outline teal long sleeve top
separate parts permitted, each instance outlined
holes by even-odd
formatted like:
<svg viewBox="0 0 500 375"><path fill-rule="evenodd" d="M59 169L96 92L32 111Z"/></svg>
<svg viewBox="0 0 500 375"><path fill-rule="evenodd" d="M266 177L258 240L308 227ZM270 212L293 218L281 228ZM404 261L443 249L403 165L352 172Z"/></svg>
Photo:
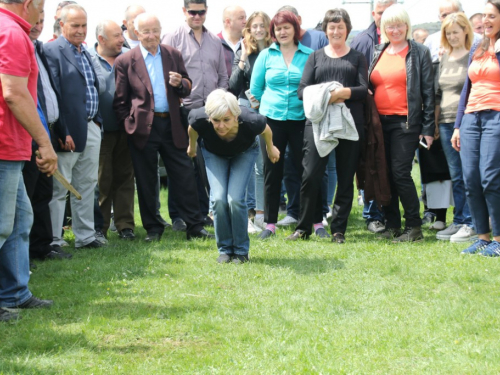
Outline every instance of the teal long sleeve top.
<svg viewBox="0 0 500 375"><path fill-rule="evenodd" d="M303 106L303 102L298 98L297 91L307 59L313 50L299 43L298 48L288 68L281 53L279 44L273 43L269 48L261 51L254 65L250 85L251 94L260 102L260 106L259 110L260 114L277 121L296 120L304 120L305 116Z"/></svg>

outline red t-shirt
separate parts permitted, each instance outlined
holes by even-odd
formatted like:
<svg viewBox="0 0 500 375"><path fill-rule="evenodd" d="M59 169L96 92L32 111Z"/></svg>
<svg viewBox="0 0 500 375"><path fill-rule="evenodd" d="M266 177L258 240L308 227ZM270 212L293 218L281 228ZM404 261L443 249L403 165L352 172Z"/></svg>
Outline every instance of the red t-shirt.
<svg viewBox="0 0 500 375"><path fill-rule="evenodd" d="M34 51L34 46L29 37L31 26L28 22L10 11L0 8L0 74L22 77L28 78L28 89L35 104L37 99L37 86L38 68ZM0 84L0 160L17 161L30 160L31 156L31 145L32 139L28 132L19 123L5 102L2 88Z"/></svg>

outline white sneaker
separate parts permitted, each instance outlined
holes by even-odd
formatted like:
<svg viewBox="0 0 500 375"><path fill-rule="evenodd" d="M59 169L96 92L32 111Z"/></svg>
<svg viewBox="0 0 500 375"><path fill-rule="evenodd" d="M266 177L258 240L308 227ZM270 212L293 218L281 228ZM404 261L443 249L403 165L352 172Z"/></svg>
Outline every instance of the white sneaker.
<svg viewBox="0 0 500 375"><path fill-rule="evenodd" d="M458 232L451 236L450 238L450 242L454 243L465 242L471 241L477 239L477 235L476 231L472 228L466 225L463 225Z"/></svg>
<svg viewBox="0 0 500 375"><path fill-rule="evenodd" d="M445 222L441 221L435 221L434 223L430 225L429 229L431 230L440 231L445 229L446 227L446 226Z"/></svg>
<svg viewBox="0 0 500 375"><path fill-rule="evenodd" d="M327 219L327 218L325 215L323 218L322 224L324 227L328 227L329 225Z"/></svg>
<svg viewBox="0 0 500 375"><path fill-rule="evenodd" d="M254 219L254 223L253 221L254 226L262 230L264 230L266 227L267 223L264 222L264 215L260 216L256 216Z"/></svg>
<svg viewBox="0 0 500 375"><path fill-rule="evenodd" d="M248 232L249 234L253 234L258 233L262 231L258 226L254 225L254 224L251 219L248 219Z"/></svg>
<svg viewBox="0 0 500 375"><path fill-rule="evenodd" d="M455 234L461 229L463 225L461 224L455 224L453 223L445 229L440 231L436 234L436 239L441 240L450 240L450 237Z"/></svg>
<svg viewBox="0 0 500 375"><path fill-rule="evenodd" d="M292 217L287 215L284 219L281 220L276 223L276 226L286 226L293 225L298 223L297 219L296 219Z"/></svg>

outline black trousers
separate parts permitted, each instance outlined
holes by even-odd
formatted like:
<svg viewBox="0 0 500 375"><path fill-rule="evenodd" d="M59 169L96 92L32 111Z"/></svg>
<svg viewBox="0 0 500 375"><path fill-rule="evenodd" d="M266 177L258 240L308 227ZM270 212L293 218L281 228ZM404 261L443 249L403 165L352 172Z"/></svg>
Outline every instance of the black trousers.
<svg viewBox="0 0 500 375"><path fill-rule="evenodd" d="M283 121L279 121L267 118L267 122L271 129L273 134L273 142L280 152L280 160L276 163L272 164L267 156L265 142L261 137L261 148L264 154L264 222L273 224L277 222L280 200L281 185L283 177L284 165L284 158L287 144L289 145L294 164L301 176L302 174L302 153L303 139L305 120L296 121L292 120Z"/></svg>
<svg viewBox="0 0 500 375"><path fill-rule="evenodd" d="M187 232L197 232L203 228L203 218L200 212L197 189L192 163L186 152L186 149L179 149L175 147L172 136L170 118L154 117L150 135L147 143L142 150L136 148L130 138L129 144L136 180L139 205L142 223L148 234L163 233L164 227L156 215L156 192L158 181L158 152L163 161L169 178L169 194L174 194L176 198L176 206L181 218L187 223Z"/></svg>
<svg viewBox="0 0 500 375"><path fill-rule="evenodd" d="M405 226L410 227L421 226L420 209L420 205L415 185L411 175L412 168L412 164L419 141L419 136L421 132L421 126L408 126L406 116L388 116L380 115L383 129L386 155L391 191L391 201L390 205L384 207L384 211L386 220L386 228L401 228L401 215L399 207L400 200L404 210Z"/></svg>
<svg viewBox="0 0 500 375"><path fill-rule="evenodd" d="M33 153L30 161L25 163L23 171L23 177L28 196L31 202L34 216L34 219L30 234L30 239L29 254L31 259L36 258L41 259L52 250L51 244L53 237L49 204L52 198L53 188L53 179L40 172L36 164L35 150L39 147L33 147Z"/></svg>
<svg viewBox="0 0 500 375"><path fill-rule="evenodd" d="M296 229L301 230L310 235L312 232L312 225L315 223L321 223L323 218L322 206L323 207L321 190L323 177L328 163L329 156L321 157L318 153L314 140L312 125L308 122L305 128L304 135L304 145L303 170L300 198L300 218ZM359 159L360 151L360 145L364 136L362 125L357 125L357 128L360 140L354 141L340 139L339 143L335 149L337 169L338 184L333 206L331 229L332 234L337 233L345 233L347 227L349 215L351 211L354 193L354 178Z"/></svg>

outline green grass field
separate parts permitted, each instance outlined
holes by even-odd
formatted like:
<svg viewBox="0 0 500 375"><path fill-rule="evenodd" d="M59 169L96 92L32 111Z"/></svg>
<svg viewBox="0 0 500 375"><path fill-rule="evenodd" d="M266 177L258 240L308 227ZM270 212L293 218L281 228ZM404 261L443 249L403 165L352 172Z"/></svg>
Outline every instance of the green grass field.
<svg viewBox="0 0 500 375"><path fill-rule="evenodd" d="M315 238L293 243L283 241L293 228L279 230L276 238L263 242L251 237L250 263L217 265L215 242L185 241L185 234L167 230L159 243L145 244L143 228L138 226L136 242L123 242L112 232L107 248L75 251L73 260L38 263L29 284L35 296L55 299L54 307L48 310L24 311L20 321L0 325L0 374L345 374L500 374L500 264L498 259L459 255L462 245L436 241L433 232L425 230L425 240L421 243L398 245L378 241L365 230L360 207L354 205L344 246Z"/></svg>

